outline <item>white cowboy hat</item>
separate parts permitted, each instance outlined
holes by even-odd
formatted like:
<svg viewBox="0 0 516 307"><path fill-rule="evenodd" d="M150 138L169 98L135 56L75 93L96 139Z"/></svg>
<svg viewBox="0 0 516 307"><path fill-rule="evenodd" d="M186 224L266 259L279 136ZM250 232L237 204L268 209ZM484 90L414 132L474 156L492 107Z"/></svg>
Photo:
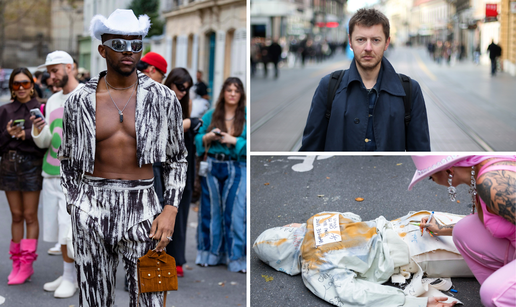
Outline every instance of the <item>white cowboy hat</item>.
<svg viewBox="0 0 516 307"><path fill-rule="evenodd" d="M92 19L90 25L90 30L91 36L101 41L101 36L104 34L129 35L136 35L145 37L151 25L150 18L146 15L140 15L138 20L132 10L117 9L106 19L103 15L95 15Z"/></svg>

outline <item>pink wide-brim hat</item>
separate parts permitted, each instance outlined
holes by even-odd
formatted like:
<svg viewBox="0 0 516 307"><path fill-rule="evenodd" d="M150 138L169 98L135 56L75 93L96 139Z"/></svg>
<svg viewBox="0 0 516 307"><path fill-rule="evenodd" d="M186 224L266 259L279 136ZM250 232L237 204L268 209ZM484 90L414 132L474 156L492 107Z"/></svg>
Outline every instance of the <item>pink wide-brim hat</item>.
<svg viewBox="0 0 516 307"><path fill-rule="evenodd" d="M411 190L415 184L423 179L428 177L433 174L442 170L445 170L453 166L457 163L469 157L465 155L434 155L430 156L412 156L413 161L417 169L410 184L409 185L408 190Z"/></svg>

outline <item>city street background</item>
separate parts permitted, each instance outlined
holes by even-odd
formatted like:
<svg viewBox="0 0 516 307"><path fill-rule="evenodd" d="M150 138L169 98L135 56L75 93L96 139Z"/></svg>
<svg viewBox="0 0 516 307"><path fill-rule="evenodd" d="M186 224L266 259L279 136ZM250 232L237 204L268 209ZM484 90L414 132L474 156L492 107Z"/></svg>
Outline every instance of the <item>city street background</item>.
<svg viewBox="0 0 516 307"><path fill-rule="evenodd" d="M516 151L516 110L513 103L516 92L513 76L499 71L495 77L490 77L490 65L475 65L471 60L457 61L454 65L438 64L431 59L425 47L413 47L397 46L386 52L386 56L398 73L403 73L418 81L422 89L428 114L432 151ZM273 75L273 69L269 69L269 76L264 78L262 65L258 67L255 77L251 79L251 95L250 99L251 117L251 151L298 151L313 95L322 77L336 70L349 68L350 61L341 50L334 57L322 63L309 63L303 69L299 62L291 68L287 65L283 65L276 80Z"/></svg>
<svg viewBox="0 0 516 307"><path fill-rule="evenodd" d="M406 190L416 170L410 156L389 156L385 157L365 156L251 156L251 186L250 213L252 218L250 246L254 243L257 237L266 229L291 223L304 223L312 216L323 211L352 212L359 215L363 221L372 220L382 215L389 221L405 215L410 211L433 210L465 215L469 214L471 199L466 185L457 186L457 198L461 203L453 203L449 200L447 188L428 180L421 181L410 191ZM330 304L312 294L304 285L300 275L292 276L277 271L258 259L257 255L251 250L250 260L251 276L251 306L330 306ZM451 278L458 293L454 295L468 307L482 306L479 295L480 284L473 278ZM361 203L354 200L358 197L364 198Z"/></svg>
<svg viewBox="0 0 516 307"><path fill-rule="evenodd" d="M197 224L197 213L193 204L190 208L187 234L186 257L187 262L184 267L184 277L178 277L178 283L179 287L178 291L169 291L167 297L167 306L181 307L200 306L224 307L229 306L246 306L246 274L229 272L225 266L203 267L195 265L195 261L197 250L196 230ZM0 232L5 233L0 238L0 276L5 279L0 284L0 293L6 300L2 307L18 306L31 307L79 307L78 290L73 297L65 299L57 299L53 297L53 292L47 292L43 290L44 283L57 279L63 273L63 261L61 255L56 256L47 254L47 250L56 244L39 240L37 252L39 256L34 263L34 274L29 282L21 285L7 286L7 280L11 267L11 261L9 257L9 244L11 237L11 216L4 190L0 192ZM124 270L121 257L116 276L115 306L129 306L129 293L124 291ZM42 236L42 210L41 205L39 209L40 239Z"/></svg>

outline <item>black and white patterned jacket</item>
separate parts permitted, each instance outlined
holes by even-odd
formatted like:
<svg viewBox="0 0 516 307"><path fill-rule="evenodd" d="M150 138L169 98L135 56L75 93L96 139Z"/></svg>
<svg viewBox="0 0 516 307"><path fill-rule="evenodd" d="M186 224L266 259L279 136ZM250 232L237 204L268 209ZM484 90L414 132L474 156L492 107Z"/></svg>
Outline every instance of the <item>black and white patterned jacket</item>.
<svg viewBox="0 0 516 307"><path fill-rule="evenodd" d="M172 205L177 207L181 199L186 180L187 160L187 151L184 144L182 114L181 107L173 91L138 72L138 81L135 116L136 139L137 149L136 153L139 166L159 161L164 162L163 180L165 188L164 198L165 204ZM105 70L93 78L79 90L71 94L65 103L63 119L63 135L59 155L61 162L61 184L66 197L67 204L75 204L77 200L82 177L85 172L93 173L96 144L96 92L99 79L107 74Z"/></svg>

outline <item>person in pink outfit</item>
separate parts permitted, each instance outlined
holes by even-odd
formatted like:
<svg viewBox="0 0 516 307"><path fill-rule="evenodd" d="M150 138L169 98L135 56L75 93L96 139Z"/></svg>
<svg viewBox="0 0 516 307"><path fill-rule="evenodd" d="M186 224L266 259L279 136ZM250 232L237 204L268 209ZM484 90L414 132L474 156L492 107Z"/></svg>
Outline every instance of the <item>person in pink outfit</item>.
<svg viewBox="0 0 516 307"><path fill-rule="evenodd" d="M472 198L472 214L464 218L455 225L447 226L439 225L434 218L423 218L420 226L436 236L452 235L455 244L478 281L481 285L480 292L481 300L484 306L495 306L499 307L516 306L516 220L515 216L516 206L516 156L503 156L499 155L483 156L471 156L450 155L446 156L412 156L413 160L417 170L409 186L409 191L418 182L426 177L441 185L447 186L451 201L455 202L456 186L460 184L467 184Z"/></svg>

